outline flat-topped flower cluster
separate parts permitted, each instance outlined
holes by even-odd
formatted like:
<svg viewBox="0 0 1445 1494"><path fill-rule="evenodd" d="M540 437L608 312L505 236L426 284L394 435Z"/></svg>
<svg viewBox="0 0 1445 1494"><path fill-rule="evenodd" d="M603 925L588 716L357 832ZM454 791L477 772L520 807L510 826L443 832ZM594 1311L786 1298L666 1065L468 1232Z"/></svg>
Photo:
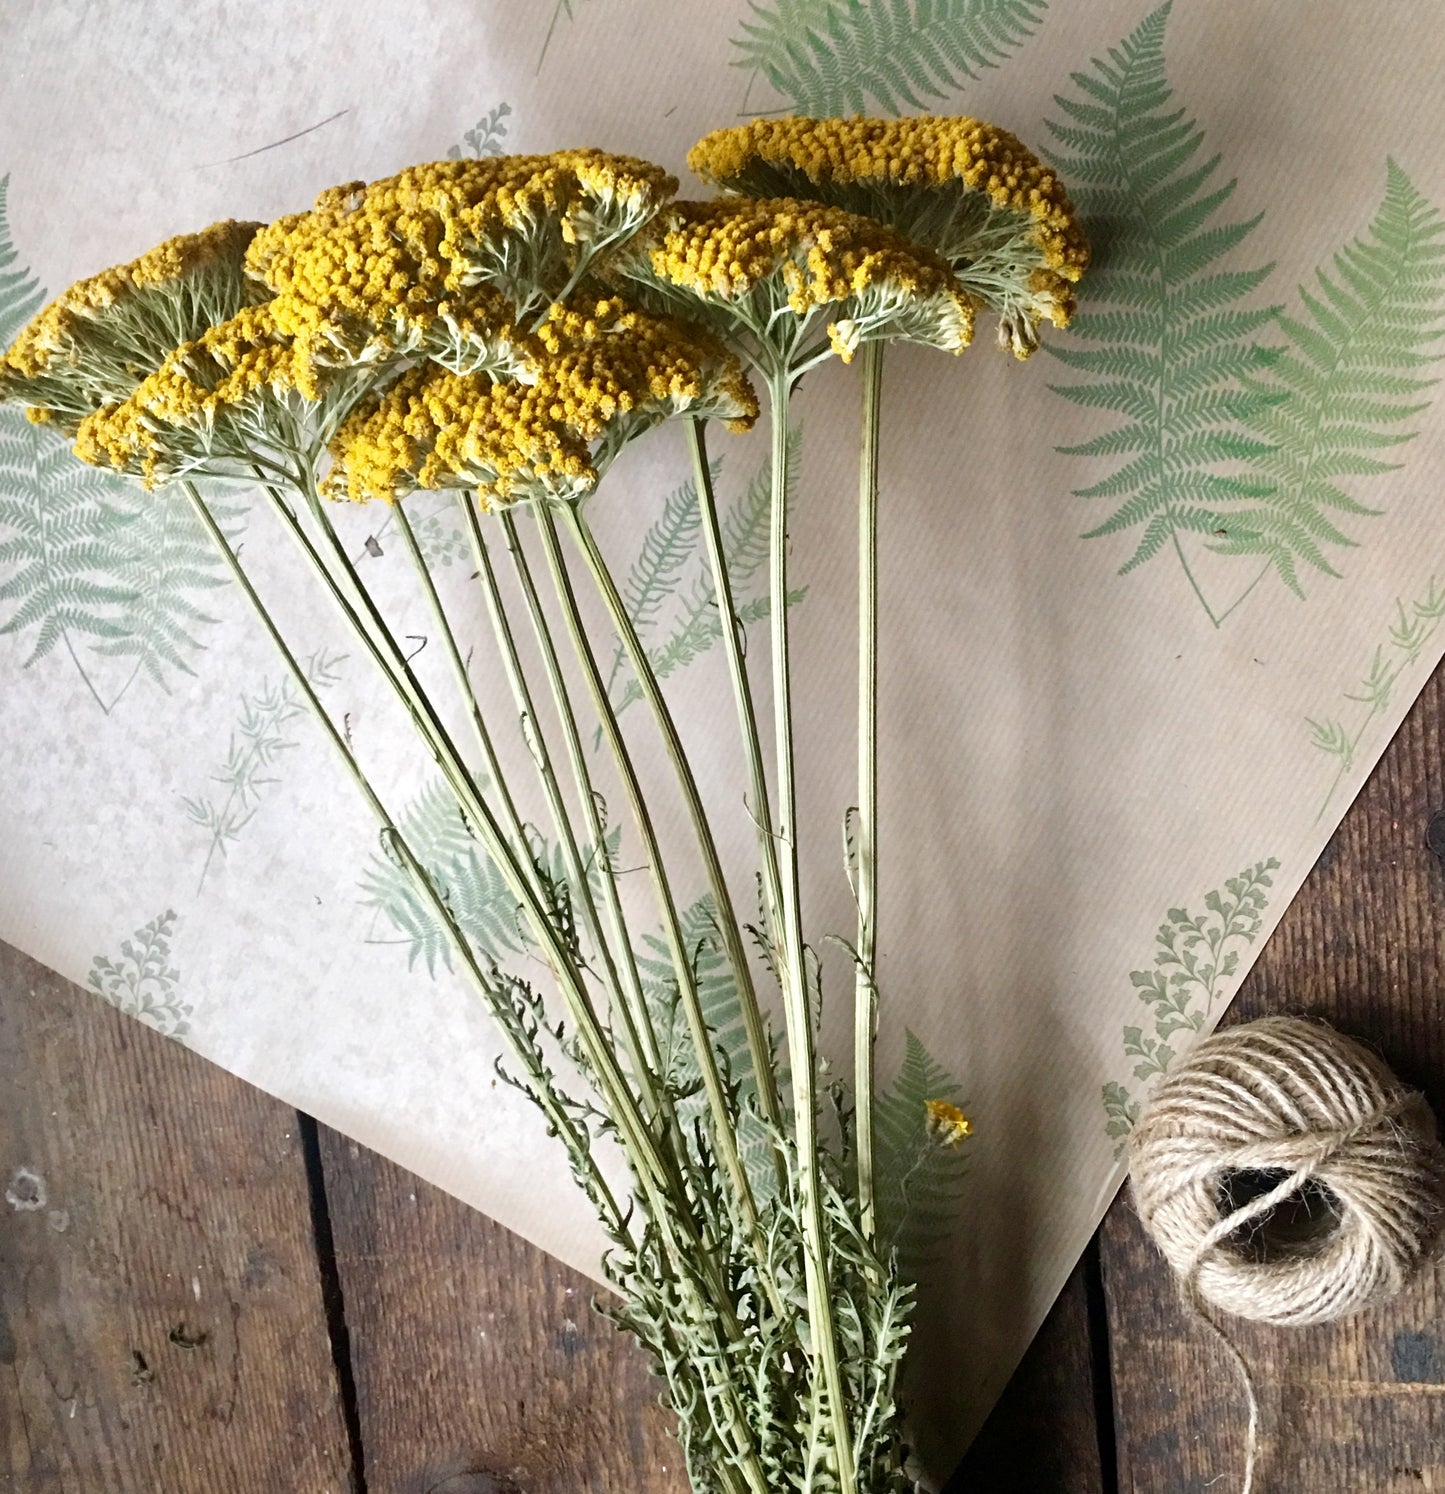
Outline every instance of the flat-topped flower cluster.
<svg viewBox="0 0 1445 1494"><path fill-rule="evenodd" d="M676 202L676 179L647 162L590 149L419 165L372 184L350 182L322 192L311 209L265 225L229 221L165 242L138 259L78 282L25 326L0 364L0 393L74 437L78 456L158 484L179 476L272 475L319 483L332 495L393 501L412 489L465 484L491 503L585 495L626 440L677 412L750 424L758 411L744 367L798 374L834 353L846 360L867 340L909 340L956 352L968 345L980 310L998 314L1001 341L1026 357L1044 318L1065 326L1088 249L1063 187L1013 136L971 119L931 118L899 121L782 119L712 133L692 150L690 165L729 194L711 202Z"/></svg>

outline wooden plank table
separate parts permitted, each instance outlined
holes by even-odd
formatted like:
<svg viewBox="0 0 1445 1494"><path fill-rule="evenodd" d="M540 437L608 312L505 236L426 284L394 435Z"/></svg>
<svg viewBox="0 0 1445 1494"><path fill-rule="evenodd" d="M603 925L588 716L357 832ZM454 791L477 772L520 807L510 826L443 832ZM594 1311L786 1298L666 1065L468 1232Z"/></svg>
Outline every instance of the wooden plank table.
<svg viewBox="0 0 1445 1494"><path fill-rule="evenodd" d="M590 1284L486 1218L125 1018L18 954L0 949L0 1492L13 1494L682 1494L686 1485L644 1357L589 1309ZM1232 1371L1180 1307L1169 1276L1123 1198L1116 1202L948 1494L1168 1494L1239 1487L1245 1413ZM1290 1010L1325 1017L1371 1041L1445 1113L1445 871L1426 845L1426 825L1445 804L1445 670L1438 671L1253 970L1231 1016ZM1445 1275L1433 1271L1392 1304L1345 1323L1288 1334L1238 1325L1235 1337L1258 1379L1269 1448L1259 1494L1445 1490Z"/></svg>

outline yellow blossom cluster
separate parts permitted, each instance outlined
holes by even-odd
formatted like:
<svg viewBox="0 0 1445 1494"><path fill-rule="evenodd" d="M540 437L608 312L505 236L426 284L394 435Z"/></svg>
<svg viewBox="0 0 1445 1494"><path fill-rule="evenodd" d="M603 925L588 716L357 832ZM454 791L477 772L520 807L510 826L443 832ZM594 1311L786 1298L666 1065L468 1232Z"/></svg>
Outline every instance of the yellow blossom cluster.
<svg viewBox="0 0 1445 1494"><path fill-rule="evenodd" d="M539 350L517 377L499 381L422 364L351 414L330 445L333 462L328 489L361 502L375 497L391 502L414 488L475 487L485 503L538 495L575 496L594 487L599 477L598 450L614 449L625 436L683 409L705 410L745 427L757 416L757 403L736 358L706 336L669 318L649 316L612 297L578 306L555 306L538 337Z"/></svg>
<svg viewBox="0 0 1445 1494"><path fill-rule="evenodd" d="M876 216L940 253L954 268L966 290L1001 312L1007 327L1004 339L1022 357L1035 347L1034 328L1045 318L1065 327L1074 307L1073 287L1087 267L1090 248L1072 203L1059 177L1008 131L968 117L814 119L788 116L716 131L702 139L688 155L692 170L727 190L765 196L787 192Z"/></svg>
<svg viewBox="0 0 1445 1494"><path fill-rule="evenodd" d="M1045 265L1075 282L1089 263L1088 242L1062 181L1011 133L982 121L961 117L814 119L795 117L761 120L709 134L690 151L687 164L703 178L728 187L745 180L753 163L762 163L796 182L796 196L830 184L877 183L898 189L945 186L955 182L987 195L993 206L1029 219Z"/></svg>
<svg viewBox="0 0 1445 1494"><path fill-rule="evenodd" d="M282 218L255 236L247 267L275 293L278 325L293 332L326 330L328 336L398 334L409 344L424 336L444 307L453 311L484 282L516 301L549 300L565 287L581 246L642 223L676 187L675 179L646 162L584 149L547 155L461 159L417 166L372 184L349 183L322 194L311 211Z"/></svg>
<svg viewBox="0 0 1445 1494"><path fill-rule="evenodd" d="M322 397L322 381L330 374L310 356L308 341L287 336L278 329L269 304L249 307L172 351L158 369L146 377L124 401L108 403L81 420L74 449L81 460L138 474L150 485L169 473L175 448L195 447L187 435L213 431L217 423L270 397L283 398L292 393L312 402Z"/></svg>
<svg viewBox="0 0 1445 1494"><path fill-rule="evenodd" d="M22 329L0 361L0 396L30 400L34 420L58 417L68 426L99 405L122 398L179 344L197 336L253 298L243 271L244 254L259 224L225 220L194 234L171 238L132 261L79 280L49 304Z"/></svg>
<svg viewBox="0 0 1445 1494"><path fill-rule="evenodd" d="M651 271L661 283L685 289L707 301L738 302L760 288L779 288L788 307L800 317L819 307L838 307L841 321L850 320L846 303L872 292L902 303L944 302L953 322L948 344L959 349L971 339L974 307L956 288L947 263L884 224L835 208L796 199L726 198L712 201L673 203L660 218L649 236ZM829 332L836 349L847 360L854 344L834 326Z"/></svg>

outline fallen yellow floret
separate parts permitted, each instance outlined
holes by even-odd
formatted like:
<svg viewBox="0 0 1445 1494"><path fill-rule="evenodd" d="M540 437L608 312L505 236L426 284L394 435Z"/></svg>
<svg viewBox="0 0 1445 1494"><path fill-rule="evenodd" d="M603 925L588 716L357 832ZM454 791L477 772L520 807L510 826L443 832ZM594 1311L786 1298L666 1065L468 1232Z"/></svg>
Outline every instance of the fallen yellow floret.
<svg viewBox="0 0 1445 1494"><path fill-rule="evenodd" d="M972 1121L955 1105L942 1099L930 1099L925 1104L925 1129L928 1136L947 1146L958 1146L973 1133Z"/></svg>

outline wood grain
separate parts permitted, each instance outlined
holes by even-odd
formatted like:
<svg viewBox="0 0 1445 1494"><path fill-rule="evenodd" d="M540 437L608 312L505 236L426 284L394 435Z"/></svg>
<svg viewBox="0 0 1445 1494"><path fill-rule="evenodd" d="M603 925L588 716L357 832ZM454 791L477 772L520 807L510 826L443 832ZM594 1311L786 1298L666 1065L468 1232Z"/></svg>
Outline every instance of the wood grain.
<svg viewBox="0 0 1445 1494"><path fill-rule="evenodd" d="M1426 845L1426 825L1445 802L1445 669L1436 673L1263 952L1229 1015L1232 1022L1274 1011L1319 1016L1376 1045L1399 1074L1426 1090L1438 1114L1445 1113L1445 871ZM1398 1301L1340 1324L1289 1333L1230 1322L1229 1330L1257 1377L1264 1418L1266 1465L1259 1494L1357 1494L1361 1491L1445 1490L1445 1272L1427 1271ZM1100 1249L1108 1305L1121 1490L1147 1494L1238 1486L1242 1465L1245 1405L1235 1375L1207 1332L1181 1312L1169 1274L1122 1196L1104 1222Z"/></svg>
<svg viewBox="0 0 1445 1494"><path fill-rule="evenodd" d="M0 1490L31 1494L339 1494L348 1488L350 1464L322 1304L295 1113L9 949L0 945L0 1264Z"/></svg>
<svg viewBox="0 0 1445 1494"><path fill-rule="evenodd" d="M1091 1328L1092 1277L1096 1267L1091 1251L1072 1274L1005 1391L944 1494L1102 1494L1106 1486L1102 1464L1095 1387L1096 1372L1107 1374L1107 1362L1096 1363Z"/></svg>
<svg viewBox="0 0 1445 1494"><path fill-rule="evenodd" d="M594 1284L488 1218L340 1135L322 1129L322 1159L366 1456L367 1494L685 1494L688 1485L669 1415L658 1403L659 1388L642 1351L593 1310Z"/></svg>

